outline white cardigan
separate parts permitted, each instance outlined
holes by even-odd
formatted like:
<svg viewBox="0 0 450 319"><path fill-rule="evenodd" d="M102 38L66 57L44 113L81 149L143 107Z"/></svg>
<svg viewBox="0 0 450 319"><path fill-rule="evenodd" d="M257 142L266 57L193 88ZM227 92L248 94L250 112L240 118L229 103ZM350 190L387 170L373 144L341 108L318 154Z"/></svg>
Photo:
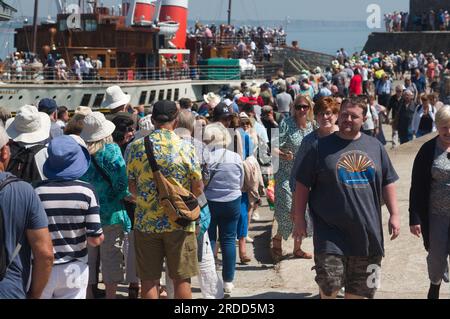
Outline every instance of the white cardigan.
<svg viewBox="0 0 450 319"><path fill-rule="evenodd" d="M421 104L416 109L414 114L412 123L412 127L414 134L416 134L418 130L420 123L422 117L424 113L424 108ZM433 122L432 132L434 132L437 130L435 124L435 119L436 109L430 105L429 106L429 114Z"/></svg>

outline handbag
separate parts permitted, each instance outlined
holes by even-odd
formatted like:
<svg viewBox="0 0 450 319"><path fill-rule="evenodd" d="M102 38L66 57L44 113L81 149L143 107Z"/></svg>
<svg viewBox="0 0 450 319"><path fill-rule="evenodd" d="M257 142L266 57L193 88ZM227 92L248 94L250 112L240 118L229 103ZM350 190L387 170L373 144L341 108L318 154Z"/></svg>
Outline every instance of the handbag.
<svg viewBox="0 0 450 319"><path fill-rule="evenodd" d="M185 188L172 177L165 177L162 173L155 158L153 144L148 135L144 139L144 143L147 157L153 174L153 179L155 183L160 204L163 208L164 212L168 215L169 219L183 227L187 227L192 222L198 220L200 216L201 206L196 196Z"/></svg>

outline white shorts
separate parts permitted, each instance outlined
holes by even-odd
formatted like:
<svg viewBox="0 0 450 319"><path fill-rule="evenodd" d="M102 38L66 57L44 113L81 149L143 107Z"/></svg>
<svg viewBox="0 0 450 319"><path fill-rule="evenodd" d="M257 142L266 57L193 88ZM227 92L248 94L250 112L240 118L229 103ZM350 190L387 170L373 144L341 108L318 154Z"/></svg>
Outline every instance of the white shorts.
<svg viewBox="0 0 450 319"><path fill-rule="evenodd" d="M54 265L48 282L41 296L41 299L86 299L86 290L88 285L89 273L89 268L87 264L82 262L73 262L65 264L59 265Z"/></svg>

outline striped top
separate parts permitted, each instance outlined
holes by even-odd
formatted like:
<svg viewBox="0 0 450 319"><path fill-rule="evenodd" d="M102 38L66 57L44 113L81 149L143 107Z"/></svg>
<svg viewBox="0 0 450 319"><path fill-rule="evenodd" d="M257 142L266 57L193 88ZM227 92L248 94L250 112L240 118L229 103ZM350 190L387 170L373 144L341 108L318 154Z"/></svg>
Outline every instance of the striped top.
<svg viewBox="0 0 450 319"><path fill-rule="evenodd" d="M98 237L103 233L100 221L98 199L95 190L90 184L79 181L46 181L39 184L35 190L41 201L47 214L50 234L53 242L54 260L54 264L63 264L75 261L79 261L87 263L88 259L87 246L87 237Z"/></svg>

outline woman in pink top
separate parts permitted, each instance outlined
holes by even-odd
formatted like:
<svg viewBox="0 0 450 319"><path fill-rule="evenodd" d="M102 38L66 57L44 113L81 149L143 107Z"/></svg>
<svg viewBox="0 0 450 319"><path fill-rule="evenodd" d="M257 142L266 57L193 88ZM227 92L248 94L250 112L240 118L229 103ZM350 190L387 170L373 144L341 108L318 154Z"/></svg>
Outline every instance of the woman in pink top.
<svg viewBox="0 0 450 319"><path fill-rule="evenodd" d="M429 62L427 66L427 76L428 80L430 83L434 81L435 75L436 65L433 59L429 58L428 62Z"/></svg>
<svg viewBox="0 0 450 319"><path fill-rule="evenodd" d="M357 67L354 71L354 75L352 78L350 82L349 91L350 96L354 96L352 95L358 96L362 94L362 77L358 68Z"/></svg>

